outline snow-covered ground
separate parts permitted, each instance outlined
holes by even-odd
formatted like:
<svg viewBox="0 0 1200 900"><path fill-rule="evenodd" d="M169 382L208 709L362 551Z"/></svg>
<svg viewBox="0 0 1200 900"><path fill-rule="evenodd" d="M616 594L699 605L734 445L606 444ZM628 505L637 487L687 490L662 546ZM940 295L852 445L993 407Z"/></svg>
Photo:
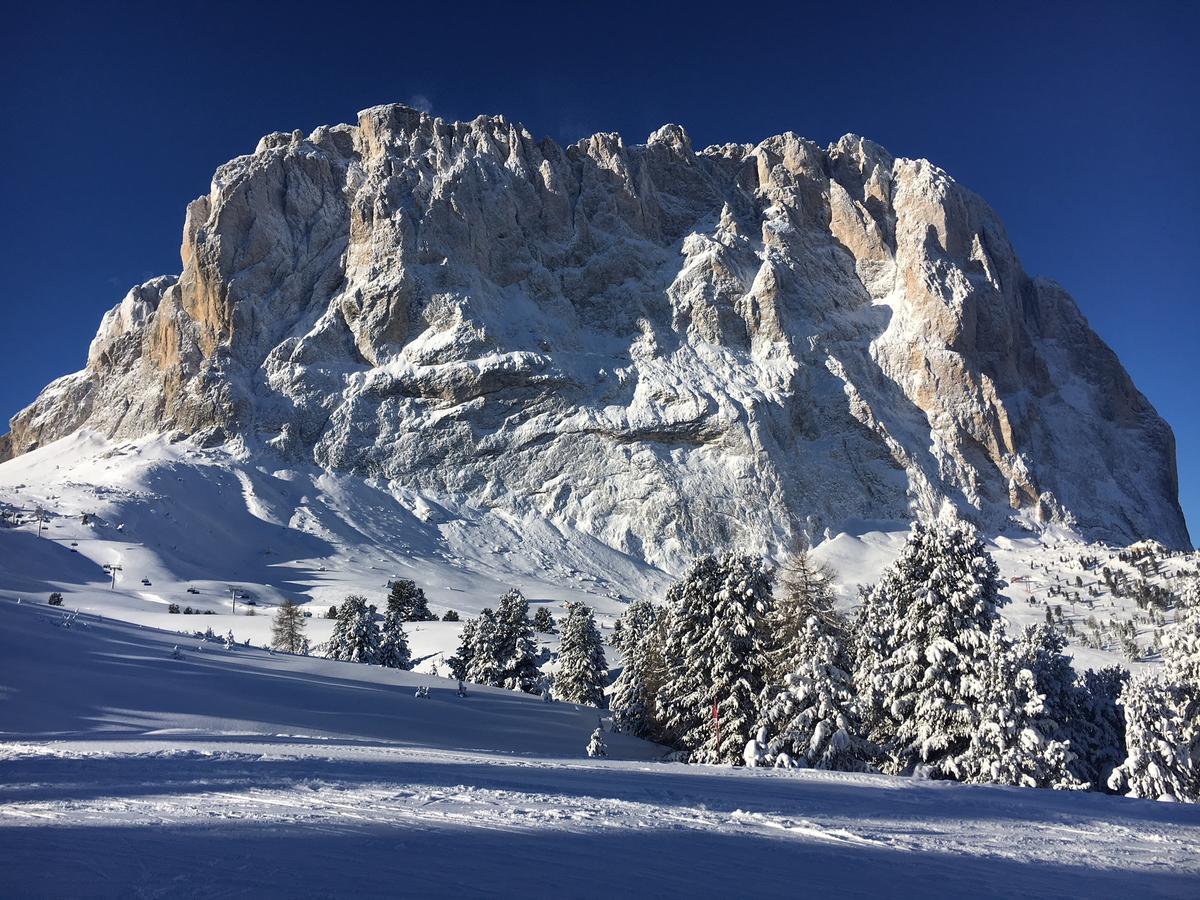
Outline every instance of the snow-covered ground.
<svg viewBox="0 0 1200 900"><path fill-rule="evenodd" d="M963 786L880 776L688 766L658 761L661 747L609 733L610 759L588 760L583 750L597 711L494 689L476 688L460 699L450 681L395 670L187 642L175 660L176 634L85 614L63 627L70 614L38 604L0 599L0 896L463 896L494 895L596 897L864 896L1195 897L1200 889L1200 808L1087 794ZM431 686L428 700L413 696L417 684Z"/></svg>
<svg viewBox="0 0 1200 900"><path fill-rule="evenodd" d="M661 762L663 748L611 734L609 760L583 755L598 712L484 687L461 699L443 674L462 625L451 622L409 623L416 672L265 653L274 606L289 595L313 612L306 629L315 645L333 628L323 612L351 592L383 606L389 578L412 578L425 589L434 611L472 616L513 585L560 617L568 600L588 602L608 629L631 598L662 598L670 575L552 523L348 476L262 465L229 452L155 439L117 445L82 432L0 466L0 640L0 896L313 895L525 894L531 896L740 896L754 894L1113 896L1200 896L1200 809L1101 796L959 786L874 776L691 767ZM1076 602L1053 598L1082 633L1086 617L1123 620L1139 614L1132 599L1112 596L1086 556L1133 576L1109 549L1083 545L1070 534L1012 534L991 542L1012 601L1003 611L1011 626L1044 620L1049 586L1099 594ZM839 594L847 608L901 550L904 524L864 522L820 542L813 553L837 572ZM1079 667L1126 662L1115 645L1099 650L1077 641L1069 648ZM1164 585L1197 559L1171 556L1150 580ZM232 650L193 635L209 629L256 645ZM52 590L65 595L61 609L45 603ZM428 700L412 696L419 683L432 688ZM172 602L198 614L171 614Z"/></svg>
<svg viewBox="0 0 1200 900"><path fill-rule="evenodd" d="M45 602L51 591L63 592L67 607L182 632L208 629L262 645L268 641L272 608L288 595L312 612L307 631L314 645L328 638L333 623L322 615L350 593L361 593L382 609L389 578L413 578L425 591L436 614L452 609L466 618L491 605L510 587L520 587L534 607L547 604L558 618L569 600L581 600L595 609L601 629L609 629L630 599L663 597L671 576L579 533L535 517L518 520L504 511L453 498L421 496L392 485L318 470L264 466L265 450L249 461L224 451L153 438L133 443L112 443L84 431L0 465L0 509L17 514L25 524L0 528L0 596ZM1114 596L1080 560L1088 555L1132 577L1136 569L1115 560L1113 550L1082 544L1070 532L996 537L990 547L1009 585L1004 616L1012 627L1045 620L1047 599L1062 605L1064 618L1079 629L1070 649L1079 668L1131 664L1110 632L1102 649L1083 644L1087 619L1124 621L1139 615L1133 599ZM857 586L872 583L903 546L905 524L863 522L816 545L815 556L836 570L841 598L847 607L857 602ZM460 624L437 622L410 625L408 632L419 670L446 672L444 659L457 647ZM1200 567L1195 555L1165 560L1155 583L1168 584L1176 571ZM1047 596L1054 583L1082 595L1079 602ZM171 603L213 615L172 615ZM1142 622L1138 642L1149 649L1153 630ZM231 588L254 602L239 601L235 612ZM104 565L120 565L114 582ZM38 508L46 512L40 529L35 517ZM1096 598L1086 596L1089 586L1101 590Z"/></svg>

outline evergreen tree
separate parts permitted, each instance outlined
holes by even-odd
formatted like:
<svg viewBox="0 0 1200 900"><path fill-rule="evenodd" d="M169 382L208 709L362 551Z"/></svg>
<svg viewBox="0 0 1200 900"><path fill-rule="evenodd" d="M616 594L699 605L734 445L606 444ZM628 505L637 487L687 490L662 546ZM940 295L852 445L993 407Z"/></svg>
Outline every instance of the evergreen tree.
<svg viewBox="0 0 1200 900"><path fill-rule="evenodd" d="M302 609L290 598L286 598L277 609L272 626L272 634L271 649L299 655L302 651L305 643L304 631L305 625Z"/></svg>
<svg viewBox="0 0 1200 900"><path fill-rule="evenodd" d="M495 616L495 633L496 661L499 672L497 685L513 690L518 690L528 693L538 693L537 687L540 676L536 660L537 646L528 616L528 602L519 590L513 589L504 594L500 599Z"/></svg>
<svg viewBox="0 0 1200 900"><path fill-rule="evenodd" d="M794 670L786 675L777 691L763 693L771 698L760 714L760 728L766 744L755 748L765 764L851 771L862 771L868 769L875 754L874 748L864 735L842 633L833 617L822 618L815 612L807 618L802 633L788 636L788 646Z"/></svg>
<svg viewBox="0 0 1200 900"><path fill-rule="evenodd" d="M611 702L614 723L621 732L652 739L658 732L656 710L654 699L662 679L662 610L651 602L643 600L630 605L617 623L620 627L614 632L614 642L624 655L621 673L614 685Z"/></svg>
<svg viewBox="0 0 1200 900"><path fill-rule="evenodd" d="M460 616L456 611L451 609L446 611L442 617L442 621L451 622L456 622L460 621Z"/></svg>
<svg viewBox="0 0 1200 900"><path fill-rule="evenodd" d="M1110 777L1110 787L1129 796L1195 802L1200 801L1200 607L1192 606L1183 610L1180 619L1164 639L1162 672L1136 674L1122 692L1120 701L1125 710L1126 732L1126 758Z"/></svg>
<svg viewBox="0 0 1200 900"><path fill-rule="evenodd" d="M831 573L825 568L813 562L804 542L799 542L780 567L774 591L774 606L766 619L767 646L769 659L767 679L769 684L781 686L786 678L808 661L813 645L810 636L809 618L816 617L819 621L817 631L840 637L845 635L846 622L834 609ZM847 646L842 649L841 664L849 661L851 648Z"/></svg>
<svg viewBox="0 0 1200 900"><path fill-rule="evenodd" d="M1001 601L997 568L975 531L965 524L918 524L914 524L902 553L867 596L859 627L859 651L855 678L869 738L888 752L885 769L896 773L923 764L933 776L954 777L954 762L969 746L985 702L992 628L998 620L997 607Z"/></svg>
<svg viewBox="0 0 1200 900"><path fill-rule="evenodd" d="M433 621L438 618L429 610L427 601L423 589L419 587L411 580L400 579L392 582L387 602L387 611L393 611L399 616L401 621Z"/></svg>
<svg viewBox="0 0 1200 900"><path fill-rule="evenodd" d="M457 680L464 681L468 679L474 654L474 647L478 625L477 619L465 621L461 632L459 646L455 654L448 661L452 676Z"/></svg>
<svg viewBox="0 0 1200 900"><path fill-rule="evenodd" d="M1095 790L1103 788L1111 771L1123 758L1123 718L1114 704L1127 675L1124 669L1112 667L1099 673L1088 671L1082 679L1076 676L1069 659L1063 653L1067 643L1064 635L1056 629L1043 626L1028 626L1016 641L1014 649L1023 666L1029 669L1034 679L1036 690L1043 697L1043 709L1040 718L1041 728L1047 736L1069 743L1072 756L1067 766L1076 781L1087 783Z"/></svg>
<svg viewBox="0 0 1200 900"><path fill-rule="evenodd" d="M1125 717L1118 704L1119 698L1129 680L1129 671L1119 666L1114 665L1097 670L1086 670L1080 684L1080 707L1070 726L1072 748L1077 754L1077 777L1089 781L1095 791L1107 788L1112 772L1125 758Z"/></svg>
<svg viewBox="0 0 1200 900"><path fill-rule="evenodd" d="M982 673L984 700L977 709L978 721L967 748L955 758L944 763L944 770L960 781L1062 789L1085 789L1087 784L1076 779L1067 768L1074 757L1068 743L1054 737L1062 731L1057 722L1048 717L1043 695L1039 693L1028 655L1022 655L1004 638L1000 624L996 622L989 635L986 670Z"/></svg>
<svg viewBox="0 0 1200 900"><path fill-rule="evenodd" d="M657 627L659 619L659 608L650 601L642 600L630 604L615 624L611 644L622 653L627 653L643 641L648 634Z"/></svg>
<svg viewBox="0 0 1200 900"><path fill-rule="evenodd" d="M604 687L607 681L608 669L600 634L595 624L592 610L580 603L569 603L563 627L554 684L554 696L561 701L604 707Z"/></svg>
<svg viewBox="0 0 1200 900"><path fill-rule="evenodd" d="M533 620L533 627L538 633L549 634L556 634L557 630L556 623L548 607L544 606L539 606L535 613Z"/></svg>
<svg viewBox="0 0 1200 900"><path fill-rule="evenodd" d="M350 595L342 602L327 650L327 657L331 659L364 663L374 663L378 662L381 638L379 628L374 619L376 608L368 605L364 596Z"/></svg>
<svg viewBox="0 0 1200 900"><path fill-rule="evenodd" d="M602 729L598 727L593 731L586 749L588 757L599 758L607 757L607 745L604 740Z"/></svg>
<svg viewBox="0 0 1200 900"><path fill-rule="evenodd" d="M406 670L412 667L411 656L403 624L404 620L401 610L390 603L384 615L380 638L378 661L381 666Z"/></svg>
<svg viewBox="0 0 1200 900"><path fill-rule="evenodd" d="M743 751L754 731L758 712L758 699L764 685L766 664L763 636L764 619L771 611L771 585L762 558L733 554L698 559L679 582L670 587L663 657L668 676L654 699L665 737L699 763L743 763Z"/></svg>
<svg viewBox="0 0 1200 900"><path fill-rule="evenodd" d="M495 613L488 607L481 611L477 622L472 647L471 659L467 671L467 680L482 685L499 686L501 673L499 657L500 648L497 641L497 626Z"/></svg>
<svg viewBox="0 0 1200 900"><path fill-rule="evenodd" d="M325 617L332 620L337 619L339 614L338 609L336 605L331 605L326 613Z"/></svg>

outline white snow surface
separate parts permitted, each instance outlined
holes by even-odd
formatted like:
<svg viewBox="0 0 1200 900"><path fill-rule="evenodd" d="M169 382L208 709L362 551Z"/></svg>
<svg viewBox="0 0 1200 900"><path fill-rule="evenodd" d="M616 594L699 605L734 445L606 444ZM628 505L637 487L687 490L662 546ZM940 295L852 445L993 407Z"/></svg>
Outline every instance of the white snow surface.
<svg viewBox="0 0 1200 900"><path fill-rule="evenodd" d="M437 616L452 608L465 618L491 605L510 587L521 588L534 608L546 604L558 620L569 601L581 600L594 609L603 634L609 632L629 600L662 598L674 575L630 557L581 532L533 515L518 517L503 509L412 491L392 483L310 468L279 469L229 453L157 437L117 443L83 431L0 464L0 508L24 513L24 525L0 529L0 596L44 602L52 590L64 593L66 607L178 632L210 629L264 646L269 640L272 609L288 595L312 612L306 631L313 645L328 639L334 623L323 614L350 593L361 593L382 610L390 578L410 578L424 589ZM1012 630L1045 618L1047 590L1054 579L1075 592L1100 583L1098 575L1079 566L1080 555L1096 556L1113 569L1135 570L1116 561L1110 548L1085 544L1069 531L1048 529L1038 536L997 537L988 544L1008 584L1003 615ZM838 593L846 609L858 603L858 587L873 583L904 546L906 523L860 521L816 544L813 555L836 571ZM447 672L445 659L456 650L461 624L440 622L410 623L407 630L417 670ZM1105 592L1090 607L1053 598L1082 633L1086 619L1127 620L1138 612L1132 600ZM1115 640L1103 650L1071 643L1077 669L1128 663ZM1198 566L1195 554L1164 561L1164 575ZM170 615L170 603L213 615ZM1142 626L1139 642L1149 648L1150 629ZM121 565L114 584L104 565ZM246 596L234 611L231 588ZM34 513L46 512L40 538ZM610 665L619 664L619 653L607 647Z"/></svg>
<svg viewBox="0 0 1200 900"><path fill-rule="evenodd" d="M1200 887L1200 807L1070 793L963 786L881 776L689 766L657 761L662 748L622 735L608 733L609 759L587 759L584 749L598 711L495 689L473 688L461 699L449 680L361 665L189 642L157 629L0 599L0 889L1 896L573 896L717 897L835 892L839 896L1194 897ZM417 684L431 687L428 700L413 696Z"/></svg>

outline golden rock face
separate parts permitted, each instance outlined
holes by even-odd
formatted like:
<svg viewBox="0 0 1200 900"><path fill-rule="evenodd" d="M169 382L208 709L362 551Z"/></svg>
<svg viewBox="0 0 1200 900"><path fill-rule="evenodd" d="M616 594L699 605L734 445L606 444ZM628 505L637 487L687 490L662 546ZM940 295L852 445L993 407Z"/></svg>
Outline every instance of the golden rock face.
<svg viewBox="0 0 1200 900"><path fill-rule="evenodd" d="M753 145L722 145L695 152L683 128L665 125L640 146L603 133L563 149L498 116L453 124L398 105L361 112L358 124L272 135L216 172L210 194L189 204L181 248L182 274L138 285L104 318L83 371L57 381L14 419L0 453L11 456L85 426L122 439L172 429L209 443L233 437L324 466L370 472L428 491L465 493L491 505L558 518L640 558L662 563L733 540L753 549L785 540L793 529L935 514L947 502L988 528L1000 529L1015 512L1027 522L1065 521L1096 537L1125 541L1149 535L1177 546L1188 540L1177 502L1173 436L1060 287L1025 275L992 209L927 161L896 159L870 141L848 135L826 149L788 132Z"/></svg>

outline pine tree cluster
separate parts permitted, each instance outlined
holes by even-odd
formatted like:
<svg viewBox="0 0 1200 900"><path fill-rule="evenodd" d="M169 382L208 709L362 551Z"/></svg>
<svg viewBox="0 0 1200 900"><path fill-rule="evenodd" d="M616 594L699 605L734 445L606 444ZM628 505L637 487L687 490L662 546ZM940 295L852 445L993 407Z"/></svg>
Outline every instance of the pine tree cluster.
<svg viewBox="0 0 1200 900"><path fill-rule="evenodd" d="M362 596L352 595L345 598L338 610L332 636L324 648L326 656L331 659L379 665L392 668L411 669L411 659L401 613L390 605L383 618L382 626L376 621L377 609Z"/></svg>
<svg viewBox="0 0 1200 900"><path fill-rule="evenodd" d="M668 592L666 604L634 603L618 623L613 642L624 658L612 695L613 721L617 729L668 744L697 762L917 773L954 780L1075 790L1110 785L1133 795L1196 799L1200 754L1200 612L1184 620L1167 643L1163 675L1133 678L1117 667L1075 676L1060 631L1032 626L1012 640L1004 632L998 612L1003 602L997 568L973 527L953 522L913 526L902 553L874 587L862 592L859 613L850 621L836 612L829 574L811 561L803 546L796 548L774 578L760 558L736 554L700 558Z"/></svg>

